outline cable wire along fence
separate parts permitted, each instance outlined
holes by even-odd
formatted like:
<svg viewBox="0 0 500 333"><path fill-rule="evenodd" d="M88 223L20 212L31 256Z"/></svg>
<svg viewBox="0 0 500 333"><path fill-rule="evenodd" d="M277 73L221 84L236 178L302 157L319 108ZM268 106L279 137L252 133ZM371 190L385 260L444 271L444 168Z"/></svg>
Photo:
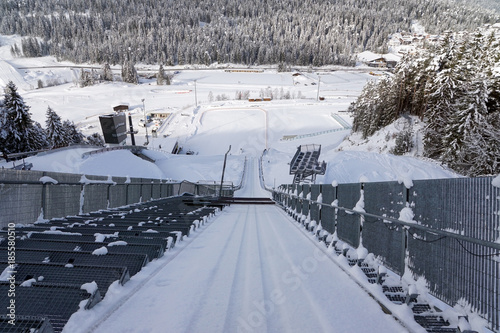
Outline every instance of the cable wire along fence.
<svg viewBox="0 0 500 333"><path fill-rule="evenodd" d="M331 234L335 234L341 240L356 248L362 246L379 258L385 266L402 276L407 268L417 277L424 277L432 294L448 304L464 303L470 305L487 320L494 331L500 332L500 189L492 184L493 177L481 177L414 181L407 187L397 182L383 182L330 185L282 185L273 192L273 198L298 216L306 216Z"/></svg>
<svg viewBox="0 0 500 333"><path fill-rule="evenodd" d="M3 169L0 172L0 228L6 227L10 223L27 224L50 219L88 213L163 198L188 194L196 196L217 196L221 190L219 183L210 184L194 183L186 181L178 182L170 182L165 180L144 178L92 176L86 175L50 172ZM232 183L224 183L222 189L222 195L229 197L233 195L234 189Z"/></svg>

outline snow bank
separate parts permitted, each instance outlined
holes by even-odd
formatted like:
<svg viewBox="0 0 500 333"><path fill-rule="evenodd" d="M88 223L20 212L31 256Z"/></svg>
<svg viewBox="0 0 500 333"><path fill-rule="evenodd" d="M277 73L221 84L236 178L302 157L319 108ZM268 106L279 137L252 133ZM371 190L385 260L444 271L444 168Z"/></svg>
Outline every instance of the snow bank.
<svg viewBox="0 0 500 333"><path fill-rule="evenodd" d="M54 184L58 184L58 181L48 176L44 176L40 178L39 181L43 183L43 184L50 183Z"/></svg>
<svg viewBox="0 0 500 333"><path fill-rule="evenodd" d="M14 268L13 270L9 264L3 271L0 275L0 281L9 281L9 278L11 278L11 276L15 274L15 270Z"/></svg>
<svg viewBox="0 0 500 333"><path fill-rule="evenodd" d="M318 183L329 183L333 182L344 183L357 183L362 178L365 182L394 181L403 182L407 188L412 187L412 180L451 178L461 177L459 175L451 171L445 169L436 163L407 156L397 156L389 154L382 154L358 151L342 151L340 152L330 152L325 154L324 158L327 163L327 170L325 176L318 176Z"/></svg>
<svg viewBox="0 0 500 333"><path fill-rule="evenodd" d="M21 287L31 287L33 283L35 283L38 281L34 278L32 278L30 279L25 281L20 284Z"/></svg>
<svg viewBox="0 0 500 333"><path fill-rule="evenodd" d="M404 222L413 223L417 223L414 219L414 213L412 209L407 205L407 207L403 208L400 212L399 218L398 219Z"/></svg>
<svg viewBox="0 0 500 333"><path fill-rule="evenodd" d="M124 241L114 241L116 242L111 242L107 245L108 247L115 246L123 246L128 245L128 243Z"/></svg>
<svg viewBox="0 0 500 333"><path fill-rule="evenodd" d="M499 187L500 189L500 175L496 177L492 180L492 185L495 187Z"/></svg>
<svg viewBox="0 0 500 333"><path fill-rule="evenodd" d="M85 290L90 294L96 293L95 292L98 288L97 283L94 281L91 282L82 284L80 289Z"/></svg>
<svg viewBox="0 0 500 333"><path fill-rule="evenodd" d="M106 255L108 253L108 249L104 246L102 247L101 247L97 249L95 249L92 253L92 255L98 255L98 256L102 255Z"/></svg>

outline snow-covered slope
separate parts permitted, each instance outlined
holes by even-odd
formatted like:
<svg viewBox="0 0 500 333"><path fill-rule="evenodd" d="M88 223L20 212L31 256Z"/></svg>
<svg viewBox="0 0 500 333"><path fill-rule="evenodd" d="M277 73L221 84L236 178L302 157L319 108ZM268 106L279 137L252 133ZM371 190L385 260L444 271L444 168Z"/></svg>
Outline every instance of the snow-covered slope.
<svg viewBox="0 0 500 333"><path fill-rule="evenodd" d="M241 181L245 157L249 160L260 157L265 151L262 164L266 185L270 187L293 181L288 172L288 163L300 144L322 144L322 158L328 163L326 175L318 177L317 182L346 182L454 177L457 176L432 162L410 157L399 157L388 154L397 124L367 141L352 135L344 142L350 131L343 128L338 119L348 124L353 120L344 112L360 92L364 84L375 77L361 71L330 71L327 67L323 72L279 73L274 71L252 72L229 72L222 70L184 70L173 67L170 71L174 75L171 86L158 86L154 80L142 79L139 85L125 84L121 82L103 83L90 87L80 88L71 83L22 92L22 96L31 109L33 119L44 124L47 106L53 108L62 118L74 121L86 135L101 131L98 116L111 113L113 105L126 101L138 133L135 141L140 145L145 142L146 129L136 125L146 112L163 112L171 115L159 128L157 137L152 138L151 125L148 130L149 148L158 149L149 153L156 163L147 162L126 151L109 152L83 159L81 149L63 151L28 158L36 170L41 170L138 177L153 177L195 181L220 181L224 155L231 144L225 179L237 184ZM41 80L45 85L49 82L66 82L75 72L69 67L51 67L55 65L68 66L70 64L57 64L52 57L29 59L11 57L10 46L18 37L3 37L0 52L7 66L0 66L0 84L15 77L19 84ZM238 92L246 92L251 96L272 96L272 102L252 102L234 99ZM194 155L172 155L167 153L176 142ZM316 101L318 95L324 97L323 101ZM8 168L11 163L1 163Z"/></svg>

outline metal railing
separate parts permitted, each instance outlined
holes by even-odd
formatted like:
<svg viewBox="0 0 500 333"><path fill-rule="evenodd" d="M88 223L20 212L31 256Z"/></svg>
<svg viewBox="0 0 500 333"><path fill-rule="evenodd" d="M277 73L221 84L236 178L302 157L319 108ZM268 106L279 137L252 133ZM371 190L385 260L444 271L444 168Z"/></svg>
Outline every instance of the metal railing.
<svg viewBox="0 0 500 333"><path fill-rule="evenodd" d="M158 179L121 177L109 177L50 172L10 170L0 170L0 228L9 225L7 223L28 224L53 218L59 218L129 205L167 197L178 196L188 193L197 196L217 196L220 184L202 184L185 181L179 182L170 182ZM233 189L232 183L223 187L224 196L232 196Z"/></svg>
<svg viewBox="0 0 500 333"><path fill-rule="evenodd" d="M492 185L492 177L413 181L409 189L397 182L362 183L331 185L282 185L272 193L274 200L280 203L297 219L312 219L329 233L356 248L362 246L375 255L386 266L401 276L409 269L416 278L425 277L430 293L448 304L466 303L487 320L494 331L500 332L500 188Z"/></svg>

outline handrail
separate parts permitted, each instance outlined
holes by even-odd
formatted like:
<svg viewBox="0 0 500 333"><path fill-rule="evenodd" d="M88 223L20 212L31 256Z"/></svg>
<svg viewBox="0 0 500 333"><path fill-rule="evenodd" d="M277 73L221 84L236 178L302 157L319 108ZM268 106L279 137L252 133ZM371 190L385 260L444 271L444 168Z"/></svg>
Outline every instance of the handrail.
<svg viewBox="0 0 500 333"><path fill-rule="evenodd" d="M244 165L242 175L240 179L240 180L239 184L233 187L234 191L239 190L242 188L243 182L246 174L247 168L247 156L245 156Z"/></svg>
<svg viewBox="0 0 500 333"><path fill-rule="evenodd" d="M293 198L297 199L300 201L309 201L310 203L342 210L352 214L357 214L362 215L368 217L375 218L382 221L389 221L405 227L412 228L432 233L443 236L454 238L465 241L475 244L488 247L495 249L500 250L500 243L497 243L478 239L438 229L432 228L416 223L408 222L393 218L364 212L357 210L339 206L332 204L327 204L306 198L302 198L296 195L290 194L284 192L280 192L275 190L274 192Z"/></svg>

